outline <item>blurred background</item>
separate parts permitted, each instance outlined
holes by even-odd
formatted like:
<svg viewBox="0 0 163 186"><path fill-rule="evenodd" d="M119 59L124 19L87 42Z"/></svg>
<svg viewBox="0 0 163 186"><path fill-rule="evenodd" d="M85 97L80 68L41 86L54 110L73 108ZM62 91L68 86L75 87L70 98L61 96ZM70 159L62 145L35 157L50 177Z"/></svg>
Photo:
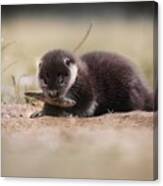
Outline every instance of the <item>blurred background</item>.
<svg viewBox="0 0 163 186"><path fill-rule="evenodd" d="M26 5L20 5L2 6L2 46L1 50L2 56L2 89L1 87L2 103L8 103L2 107L2 176L41 177L87 178L106 179L137 179L146 180L153 179L154 173L154 152L153 113L136 112L132 120L128 119L134 115L120 115L105 115L98 118L80 118L70 117L66 118L44 117L37 120L33 120L29 119L29 115L38 109L25 104L11 104L14 103L24 103L25 101L23 94L25 90L37 90L37 65L40 57L49 50L54 49L64 49L72 51L81 41L92 22L93 26L87 39L81 47L76 52L77 56L95 50L108 51L120 54L130 59L138 68L151 88L153 87L153 69L155 63L153 49L155 39L154 36L154 2L133 2L131 3L110 3L78 4Z"/></svg>
<svg viewBox="0 0 163 186"><path fill-rule="evenodd" d="M23 92L26 90L33 90L38 89L36 73L37 73L37 63L42 55L49 50L58 48L72 51L79 43L88 29L91 22L93 27L86 41L76 53L80 55L87 52L95 50L110 51L123 55L129 58L133 63L137 64L138 68L144 75L151 89L153 85L153 17L154 11L153 2L133 2L131 3L110 3L78 4L27 5L8 5L2 6L2 102L8 103L17 102L23 102L24 100Z"/></svg>

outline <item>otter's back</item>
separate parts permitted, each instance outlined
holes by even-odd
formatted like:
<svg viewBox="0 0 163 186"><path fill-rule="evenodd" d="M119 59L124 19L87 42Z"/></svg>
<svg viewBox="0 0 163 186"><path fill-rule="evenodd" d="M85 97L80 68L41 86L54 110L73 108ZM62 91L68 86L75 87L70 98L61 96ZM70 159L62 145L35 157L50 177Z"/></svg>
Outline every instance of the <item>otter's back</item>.
<svg viewBox="0 0 163 186"><path fill-rule="evenodd" d="M97 97L97 100L100 106L100 110L111 107L115 111L127 111L137 109L144 109L146 100L149 94L148 90L146 86L138 74L133 67L130 61L126 58L122 56L113 53L105 52L91 52L81 56L82 61L87 65L91 80L94 85Z"/></svg>

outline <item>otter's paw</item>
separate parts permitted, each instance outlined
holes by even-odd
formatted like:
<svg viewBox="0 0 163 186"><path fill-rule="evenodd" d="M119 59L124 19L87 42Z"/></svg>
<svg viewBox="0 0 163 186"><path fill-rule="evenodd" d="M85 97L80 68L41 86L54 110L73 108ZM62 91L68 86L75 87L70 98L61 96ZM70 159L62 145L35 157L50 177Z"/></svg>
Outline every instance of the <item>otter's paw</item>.
<svg viewBox="0 0 163 186"><path fill-rule="evenodd" d="M75 105L76 103L77 102L71 99L65 98L63 101L63 105L66 107L71 107Z"/></svg>
<svg viewBox="0 0 163 186"><path fill-rule="evenodd" d="M30 116L30 118L36 118L44 116L44 115L43 111L39 111L32 113Z"/></svg>

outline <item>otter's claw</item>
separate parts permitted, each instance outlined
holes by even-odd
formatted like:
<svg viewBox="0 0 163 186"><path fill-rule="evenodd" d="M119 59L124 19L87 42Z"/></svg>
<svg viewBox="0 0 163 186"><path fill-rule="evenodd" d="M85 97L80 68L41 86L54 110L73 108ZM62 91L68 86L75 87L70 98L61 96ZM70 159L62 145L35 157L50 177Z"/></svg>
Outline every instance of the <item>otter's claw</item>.
<svg viewBox="0 0 163 186"><path fill-rule="evenodd" d="M39 111L32 113L30 116L30 118L34 118L41 117L44 115L43 112L44 111Z"/></svg>

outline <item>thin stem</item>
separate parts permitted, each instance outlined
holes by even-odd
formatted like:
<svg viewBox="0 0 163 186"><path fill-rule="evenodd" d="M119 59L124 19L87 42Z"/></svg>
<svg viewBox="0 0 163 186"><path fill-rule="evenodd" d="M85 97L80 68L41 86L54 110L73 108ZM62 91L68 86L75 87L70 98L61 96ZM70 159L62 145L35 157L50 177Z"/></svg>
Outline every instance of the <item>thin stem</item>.
<svg viewBox="0 0 163 186"><path fill-rule="evenodd" d="M88 37L90 33L93 26L93 25L94 24L90 23L89 27L86 33L83 38L80 42L74 49L73 51L75 52L81 47Z"/></svg>

